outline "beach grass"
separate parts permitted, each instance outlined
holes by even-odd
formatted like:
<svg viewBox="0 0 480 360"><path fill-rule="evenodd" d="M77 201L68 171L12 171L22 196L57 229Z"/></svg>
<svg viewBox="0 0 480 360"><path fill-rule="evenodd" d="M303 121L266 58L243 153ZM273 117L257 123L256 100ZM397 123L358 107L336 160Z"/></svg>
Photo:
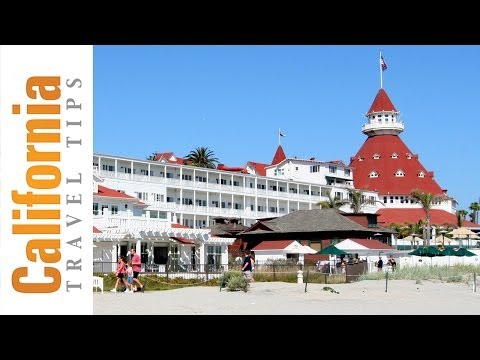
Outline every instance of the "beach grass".
<svg viewBox="0 0 480 360"><path fill-rule="evenodd" d="M425 281L435 281L464 283L471 284L474 277L474 273L479 274L480 272L480 266L470 265L456 265L452 266L407 266L400 268L388 273L388 278L392 280L414 280L418 282ZM383 272L372 272L370 273L365 273L359 276L358 281L367 280L376 280L385 279L387 273Z"/></svg>

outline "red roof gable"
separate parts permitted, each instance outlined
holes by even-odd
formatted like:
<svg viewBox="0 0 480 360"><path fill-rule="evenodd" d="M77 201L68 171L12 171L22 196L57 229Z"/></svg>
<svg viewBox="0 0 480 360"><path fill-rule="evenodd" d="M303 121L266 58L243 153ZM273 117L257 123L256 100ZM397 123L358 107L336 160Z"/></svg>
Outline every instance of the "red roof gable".
<svg viewBox="0 0 480 360"><path fill-rule="evenodd" d="M176 164L180 164L180 165L184 163L183 158L176 157L173 152L167 152L163 153L156 153L154 160L156 161L160 161L164 158L167 162ZM173 155L176 159L176 161L174 161L170 160Z"/></svg>
<svg viewBox="0 0 480 360"><path fill-rule="evenodd" d="M391 208L387 209L380 209L375 213L379 214L377 221L387 226L393 223L399 224L410 223L418 223L418 221L426 218L424 210L420 208L408 209L398 209ZM446 224L451 224L456 226L457 222L456 215L443 210L435 209L430 209L430 221L431 225L436 225L438 226ZM480 228L480 225L466 220L462 223L464 227L473 227Z"/></svg>
<svg viewBox="0 0 480 360"><path fill-rule="evenodd" d="M94 226L93 227L93 233L102 233L102 231L101 231L97 228Z"/></svg>
<svg viewBox="0 0 480 360"><path fill-rule="evenodd" d="M282 250L284 249L294 242L296 240L275 240L271 241L263 241L253 248L250 250Z"/></svg>
<svg viewBox="0 0 480 360"><path fill-rule="evenodd" d="M349 166L353 168L354 187L358 189L366 189L378 192L380 196L389 194L394 195L409 195L413 189L417 188L424 192L440 195L445 193L433 178L433 173L426 170L419 161L417 156L413 156L409 149L397 135L378 135L368 137L356 155L352 157ZM395 173L401 169L405 176L395 176ZM378 177L372 177L368 176L373 172L377 172ZM423 171L424 177L417 176ZM373 159L374 155L378 155L379 159Z"/></svg>
<svg viewBox="0 0 480 360"><path fill-rule="evenodd" d="M124 199L139 200L136 198L121 192L111 189L101 185L98 185L98 193L94 193L94 195L107 197L124 198Z"/></svg>
<svg viewBox="0 0 480 360"><path fill-rule="evenodd" d="M275 165L286 159L286 158L285 154L281 145L279 145L277 149L273 159L271 165Z"/></svg>
<svg viewBox="0 0 480 360"><path fill-rule="evenodd" d="M378 240L370 239L360 239L354 238L356 239L348 239L350 240L369 249L384 249L393 250L394 248Z"/></svg>
<svg viewBox="0 0 480 360"><path fill-rule="evenodd" d="M397 112L397 111L394 106L384 89L380 89L377 94L372 105L369 110L367 114L370 114L374 112L387 111L392 111Z"/></svg>
<svg viewBox="0 0 480 360"><path fill-rule="evenodd" d="M261 176L266 176L266 167L270 165L268 164L258 163L250 161L247 163L252 166L255 170L256 174L260 175Z"/></svg>

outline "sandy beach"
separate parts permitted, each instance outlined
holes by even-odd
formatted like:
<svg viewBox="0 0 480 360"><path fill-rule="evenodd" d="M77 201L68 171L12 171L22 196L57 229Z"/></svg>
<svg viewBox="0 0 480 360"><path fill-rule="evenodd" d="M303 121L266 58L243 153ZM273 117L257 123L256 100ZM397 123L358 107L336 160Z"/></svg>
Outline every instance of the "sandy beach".
<svg viewBox="0 0 480 360"><path fill-rule="evenodd" d="M166 291L154 291L142 293L94 293L94 314L114 314L199 315L295 315L322 314L335 315L354 314L373 315L377 314L410 315L443 315L480 314L480 286L474 294L471 285L456 283L446 283L425 281L419 284L412 280L392 280L388 282L387 293L385 289L385 281L370 280L347 284L336 284L328 285L339 294L323 290L325 284L308 284L306 293L304 284L276 282L252 283L248 292L220 290L216 287L195 286Z"/></svg>

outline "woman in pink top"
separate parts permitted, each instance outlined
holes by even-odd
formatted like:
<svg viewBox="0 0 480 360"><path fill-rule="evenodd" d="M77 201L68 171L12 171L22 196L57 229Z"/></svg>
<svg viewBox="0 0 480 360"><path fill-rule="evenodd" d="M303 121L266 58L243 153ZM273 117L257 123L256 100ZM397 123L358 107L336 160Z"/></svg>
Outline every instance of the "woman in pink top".
<svg viewBox="0 0 480 360"><path fill-rule="evenodd" d="M114 288L109 291L113 292L117 292L116 291L121 280L125 286L130 292L132 291L130 287L125 278L126 268L126 259L122 256L120 256L118 260L118 265L115 273L117 277L116 283Z"/></svg>

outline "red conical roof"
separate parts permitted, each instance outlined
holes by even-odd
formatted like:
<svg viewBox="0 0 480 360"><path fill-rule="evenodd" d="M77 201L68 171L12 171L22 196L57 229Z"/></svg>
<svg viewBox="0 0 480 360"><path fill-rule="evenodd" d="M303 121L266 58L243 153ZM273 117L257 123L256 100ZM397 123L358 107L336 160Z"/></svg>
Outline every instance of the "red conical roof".
<svg viewBox="0 0 480 360"><path fill-rule="evenodd" d="M393 104L389 98L385 90L381 88L378 92L371 107L370 108L367 114L374 113L372 112L388 111L392 111L397 112Z"/></svg>
<svg viewBox="0 0 480 360"><path fill-rule="evenodd" d="M275 165L286 159L286 158L285 154L281 145L279 145L277 149L273 159L271 165Z"/></svg>
<svg viewBox="0 0 480 360"><path fill-rule="evenodd" d="M433 173L427 171L419 161L418 156L414 155L397 135L380 135L368 137L356 155L352 157L349 166L353 168L354 187L358 189L366 189L379 192L379 196L389 195L409 195L415 189L419 189L424 192L440 195L445 193L433 178ZM368 176L374 171L379 177L372 177ZM404 176L396 176L397 171L403 172ZM423 172L423 177L419 176Z"/></svg>

